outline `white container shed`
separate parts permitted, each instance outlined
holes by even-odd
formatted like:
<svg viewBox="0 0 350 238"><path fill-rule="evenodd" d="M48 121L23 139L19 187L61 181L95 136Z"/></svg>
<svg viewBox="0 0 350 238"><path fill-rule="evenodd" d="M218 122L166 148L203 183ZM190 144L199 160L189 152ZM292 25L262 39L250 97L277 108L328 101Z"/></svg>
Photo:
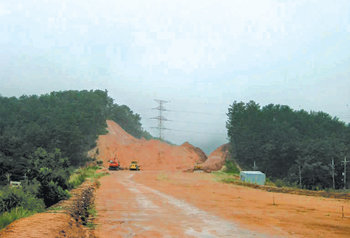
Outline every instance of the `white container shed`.
<svg viewBox="0 0 350 238"><path fill-rule="evenodd" d="M264 185L266 180L266 178L265 174L259 171L241 171L240 174L240 180L246 182L260 185Z"/></svg>

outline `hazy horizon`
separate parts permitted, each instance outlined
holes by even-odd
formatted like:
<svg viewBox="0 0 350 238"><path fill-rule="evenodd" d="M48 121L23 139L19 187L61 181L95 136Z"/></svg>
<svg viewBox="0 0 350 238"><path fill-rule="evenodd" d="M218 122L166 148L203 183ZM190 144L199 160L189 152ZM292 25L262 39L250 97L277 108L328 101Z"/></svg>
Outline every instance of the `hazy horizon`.
<svg viewBox="0 0 350 238"><path fill-rule="evenodd" d="M170 120L164 126L173 130L165 131L165 139L178 144L188 141L208 153L227 141L225 125L228 106L235 100L247 102L252 99L263 106L270 103L287 105L296 110L323 111L345 122L350 123L350 24L350 1L303 0L297 1L189 1L95 1L46 1L42 0L0 1L0 96L16 96L47 93L60 90L107 89L110 95L119 104L125 104L141 116L144 129L157 136L157 121L149 119L157 115L155 98L171 101L164 106L171 111L163 113Z"/></svg>

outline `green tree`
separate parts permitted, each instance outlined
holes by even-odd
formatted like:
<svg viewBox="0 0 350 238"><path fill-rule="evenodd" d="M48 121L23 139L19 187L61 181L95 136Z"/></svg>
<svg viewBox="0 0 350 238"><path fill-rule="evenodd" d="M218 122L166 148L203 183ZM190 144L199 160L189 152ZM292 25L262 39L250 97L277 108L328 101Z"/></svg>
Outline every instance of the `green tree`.
<svg viewBox="0 0 350 238"><path fill-rule="evenodd" d="M331 187L332 181L329 171L332 158L336 161L336 187L340 187L341 179L339 176L341 173L340 161L343 156L349 153L350 144L349 135L349 126L323 112L307 112L303 110L296 111L287 106L270 104L263 107L253 101L247 103L239 102L234 102L228 109L228 119L226 124L230 141L232 152L239 163L244 169L252 169L255 161L259 169L264 172L273 179L280 179L293 183L298 183L299 179L299 167L301 167L302 181L304 187L312 189L317 189Z"/></svg>

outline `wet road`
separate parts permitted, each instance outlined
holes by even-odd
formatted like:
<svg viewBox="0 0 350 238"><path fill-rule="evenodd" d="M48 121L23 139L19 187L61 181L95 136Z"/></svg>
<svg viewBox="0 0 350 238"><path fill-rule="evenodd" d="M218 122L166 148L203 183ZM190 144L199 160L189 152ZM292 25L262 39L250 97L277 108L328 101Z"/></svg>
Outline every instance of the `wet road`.
<svg viewBox="0 0 350 238"><path fill-rule="evenodd" d="M135 172L125 171L117 171L101 179L101 187L98 189L96 199L96 209L98 213L96 235L100 237L265 237L264 235L239 228L237 224L223 219L200 209L186 202L136 182L133 179Z"/></svg>

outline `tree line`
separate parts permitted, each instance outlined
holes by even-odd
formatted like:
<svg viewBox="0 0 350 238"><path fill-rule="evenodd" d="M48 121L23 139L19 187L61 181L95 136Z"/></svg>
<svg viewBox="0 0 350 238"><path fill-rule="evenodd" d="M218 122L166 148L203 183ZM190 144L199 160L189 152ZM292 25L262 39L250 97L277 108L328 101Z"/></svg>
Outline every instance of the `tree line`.
<svg viewBox="0 0 350 238"><path fill-rule="evenodd" d="M69 91L53 92L48 94L16 97L0 97L0 186L5 186L10 180L21 181L25 188L26 192L33 194L48 206L68 196L67 191L69 187L69 177L73 170L89 161L86 152L96 146L97 135L106 134L106 119L111 119L118 123L128 132L136 137L151 138L151 135L142 128L140 115L133 112L128 106L116 104L106 91L96 90L84 91ZM8 202L13 202L13 193L6 190L2 195L9 194ZM0 212L12 207L5 206ZM2 204L7 203L2 200Z"/></svg>
<svg viewBox="0 0 350 238"><path fill-rule="evenodd" d="M304 110L294 110L287 106L270 104L263 107L253 101L247 103L234 101L227 111L228 119L226 125L231 147L231 153L243 169L250 170L256 169L266 173L267 176L274 180L278 179L287 184L309 189L342 188L344 183L343 178L344 167L342 162L347 155L349 159L350 145L350 125L343 122L337 118L323 112L308 112ZM331 164L334 160L334 166Z"/></svg>

